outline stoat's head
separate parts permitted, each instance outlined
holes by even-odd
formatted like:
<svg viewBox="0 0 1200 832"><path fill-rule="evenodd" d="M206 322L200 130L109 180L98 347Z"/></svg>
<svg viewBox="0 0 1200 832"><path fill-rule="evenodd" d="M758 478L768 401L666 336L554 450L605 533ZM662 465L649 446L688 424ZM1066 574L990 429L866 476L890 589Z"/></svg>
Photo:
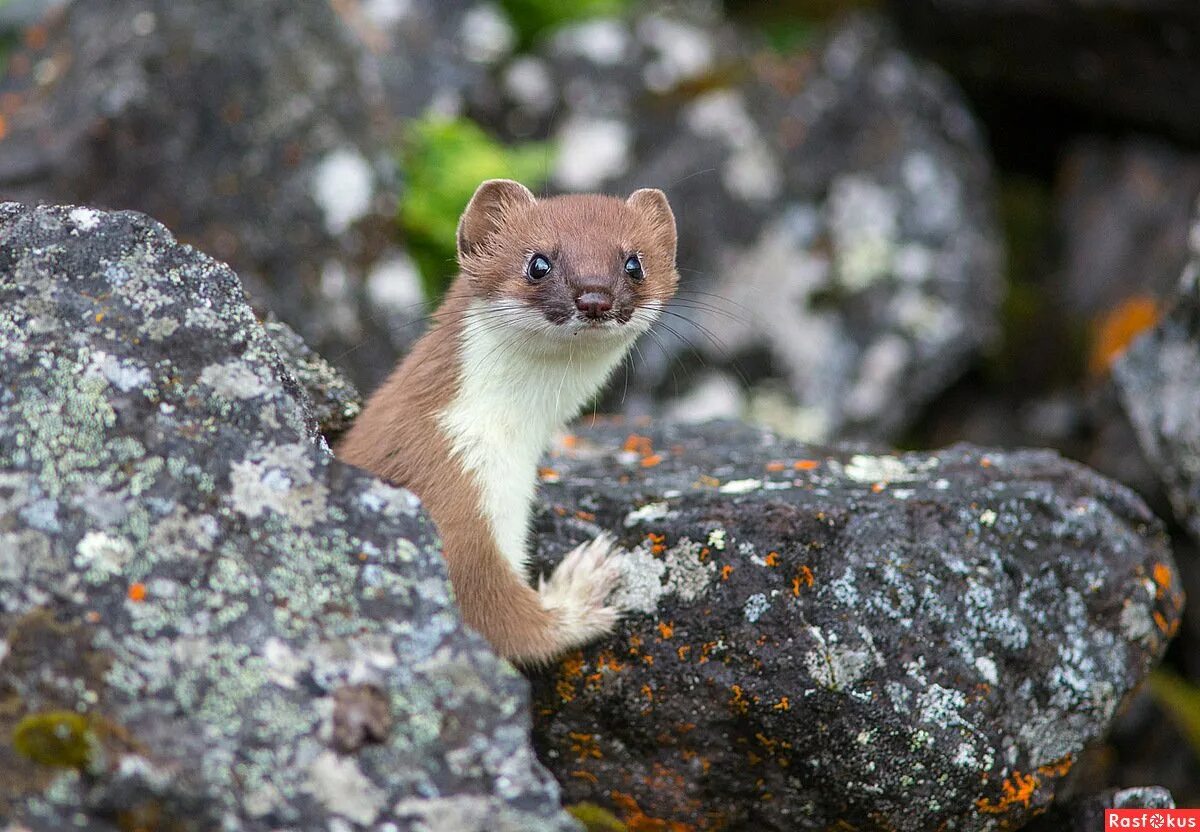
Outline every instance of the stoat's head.
<svg viewBox="0 0 1200 832"><path fill-rule="evenodd" d="M641 188L626 199L597 195L572 195L538 199L525 187L512 180L488 180L479 186L459 221L457 240L459 263L485 315L492 308L511 325L556 336L634 336L648 328L679 282L675 266L676 232L673 213L662 191Z"/></svg>

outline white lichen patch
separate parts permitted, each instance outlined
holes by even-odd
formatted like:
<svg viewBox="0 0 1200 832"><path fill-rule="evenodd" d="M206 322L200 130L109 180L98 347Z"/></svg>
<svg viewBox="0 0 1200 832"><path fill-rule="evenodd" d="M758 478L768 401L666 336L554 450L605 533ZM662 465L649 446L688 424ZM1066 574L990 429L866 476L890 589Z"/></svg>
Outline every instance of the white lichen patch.
<svg viewBox="0 0 1200 832"><path fill-rule="evenodd" d="M937 467L938 461L936 457L931 457L910 467L902 458L891 455L878 455L856 454L844 465L834 462L830 463L831 468L839 469L843 475L856 482L874 484L880 482L908 482L922 479L930 469Z"/></svg>
<svg viewBox="0 0 1200 832"><path fill-rule="evenodd" d="M981 524L988 527L993 527L998 517L997 513L991 509L985 509L979 516L979 520Z"/></svg>
<svg viewBox="0 0 1200 832"><path fill-rule="evenodd" d="M416 313L424 298L416 265L408 255L398 254L378 263L367 273L366 284L367 296L373 305L381 310L398 313L407 312Z"/></svg>
<svg viewBox="0 0 1200 832"><path fill-rule="evenodd" d="M324 484L313 479L312 461L308 455L308 447L301 444L273 445L253 453L244 460L233 464L230 476L232 488L230 500L235 510L250 518L258 518L267 510L276 512L300 528L309 528L325 514L328 492Z"/></svg>
<svg viewBox="0 0 1200 832"><path fill-rule="evenodd" d="M627 514L624 520L624 526L628 528L641 523L656 522L666 519L669 515L669 503L664 502L651 502Z"/></svg>
<svg viewBox="0 0 1200 832"><path fill-rule="evenodd" d="M719 551L724 551L726 543L726 531L722 528L715 528L710 531L707 540L707 545Z"/></svg>
<svg viewBox="0 0 1200 832"><path fill-rule="evenodd" d="M360 769L355 759L348 757L341 757L332 751L323 751L308 767L305 791L309 793L331 813L345 817L358 824L367 825L373 823L384 806L386 794L372 783Z"/></svg>
<svg viewBox="0 0 1200 832"><path fill-rule="evenodd" d="M85 571L85 579L92 583L101 583L114 575L120 574L134 557L135 553L131 543L123 537L111 536L102 532L89 532L79 542L76 547L75 566Z"/></svg>
<svg viewBox="0 0 1200 832"><path fill-rule="evenodd" d="M491 64L510 53L516 44L516 32L502 10L492 3L485 2L472 6L463 17L460 30L461 41L465 57L478 63Z"/></svg>
<svg viewBox="0 0 1200 832"><path fill-rule="evenodd" d="M803 660L807 671L817 684L831 691L846 691L856 682L864 676L874 659L867 650L846 648L840 645L836 634L832 633L827 634L818 627L808 626L807 631L816 643L816 647L804 655Z"/></svg>
<svg viewBox="0 0 1200 832"><path fill-rule="evenodd" d="M759 619L770 607L770 602L764 593L757 593L750 596L745 603L743 609L744 618L751 623L756 623Z"/></svg>
<svg viewBox="0 0 1200 832"><path fill-rule="evenodd" d="M270 389L264 379L259 376L255 368L245 362L235 359L224 363L206 366L200 375L200 382L212 388L217 395L230 400L246 400L264 395Z"/></svg>
<svg viewBox="0 0 1200 832"><path fill-rule="evenodd" d="M662 559L656 558L645 546L640 546L628 552L622 563L622 576L620 585L611 597L611 602L621 609L648 614L653 614L666 590L663 580L666 566Z"/></svg>
<svg viewBox="0 0 1200 832"><path fill-rule="evenodd" d="M312 186L313 198L322 213L326 230L333 235L339 235L369 213L375 189L375 178L371 165L359 151L349 146L331 151L317 164L313 171Z"/></svg>
<svg viewBox="0 0 1200 832"><path fill-rule="evenodd" d="M119 390L125 393L148 386L151 378L149 370L129 360L124 360L101 351L97 351L92 354L90 363L84 372L90 377L101 377Z"/></svg>
<svg viewBox="0 0 1200 832"><path fill-rule="evenodd" d="M591 191L600 189L606 181L622 174L628 169L633 139L633 132L627 123L614 119L593 119L574 117L565 122L556 135L555 141L558 151L554 166L553 178L556 184L565 190L578 191Z"/></svg>
<svg viewBox="0 0 1200 832"><path fill-rule="evenodd" d="M77 231L85 232L89 232L95 229L99 224L102 214L98 211L85 207L76 207L71 210L68 216L71 222L75 224Z"/></svg>
<svg viewBox="0 0 1200 832"><path fill-rule="evenodd" d="M702 561L700 557L701 545L685 538L658 558L644 545L629 551L622 561L622 580L611 600L613 604L628 611L653 614L664 595L677 595L681 600L690 602L701 596L713 582L716 572L715 563Z"/></svg>
<svg viewBox="0 0 1200 832"><path fill-rule="evenodd" d="M763 483L761 479L753 478L733 480L721 485L718 489L719 493L726 494L743 494L762 489Z"/></svg>

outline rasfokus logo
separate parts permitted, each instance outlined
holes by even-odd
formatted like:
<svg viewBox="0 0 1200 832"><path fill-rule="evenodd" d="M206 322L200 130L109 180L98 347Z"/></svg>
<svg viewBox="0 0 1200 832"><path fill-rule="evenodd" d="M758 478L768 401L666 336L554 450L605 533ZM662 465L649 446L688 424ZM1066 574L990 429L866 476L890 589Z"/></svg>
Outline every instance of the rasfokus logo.
<svg viewBox="0 0 1200 832"><path fill-rule="evenodd" d="M1200 830L1200 809L1106 809L1105 814L1105 832L1113 830Z"/></svg>

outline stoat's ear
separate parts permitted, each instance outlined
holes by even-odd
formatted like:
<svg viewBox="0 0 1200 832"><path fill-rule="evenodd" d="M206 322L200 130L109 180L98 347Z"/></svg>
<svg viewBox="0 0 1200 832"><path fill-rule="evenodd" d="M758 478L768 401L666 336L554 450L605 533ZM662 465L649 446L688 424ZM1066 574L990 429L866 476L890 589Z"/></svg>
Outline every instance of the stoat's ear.
<svg viewBox="0 0 1200 832"><path fill-rule="evenodd" d="M638 212L647 220L658 243L669 251L672 261L676 255L677 235L674 215L665 194L660 189L644 188L633 192L625 202L628 206Z"/></svg>
<svg viewBox="0 0 1200 832"><path fill-rule="evenodd" d="M460 219L457 232L457 244L459 257L476 252L481 244L503 227L505 219L513 209L533 204L536 200L533 194L523 185L513 180L495 179L485 181L477 188Z"/></svg>

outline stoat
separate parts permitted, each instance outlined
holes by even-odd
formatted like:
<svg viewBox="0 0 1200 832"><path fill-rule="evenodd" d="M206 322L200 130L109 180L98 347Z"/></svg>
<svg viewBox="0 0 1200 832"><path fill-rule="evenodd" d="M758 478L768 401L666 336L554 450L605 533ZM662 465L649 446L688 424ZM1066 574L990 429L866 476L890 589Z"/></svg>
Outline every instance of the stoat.
<svg viewBox="0 0 1200 832"><path fill-rule="evenodd" d="M510 180L489 180L479 186L460 219L457 235L459 273L434 317L434 324L374 395L336 451L342 459L417 493L438 527L451 581L466 622L485 636L499 653L520 663L540 663L611 630L619 614L607 601L619 578L619 552L606 535L573 549L536 591L527 581L528 536L539 461L554 436L596 394L636 340L655 320L677 286L675 220L664 193L644 188L623 199L592 194L537 199L525 186Z"/></svg>

